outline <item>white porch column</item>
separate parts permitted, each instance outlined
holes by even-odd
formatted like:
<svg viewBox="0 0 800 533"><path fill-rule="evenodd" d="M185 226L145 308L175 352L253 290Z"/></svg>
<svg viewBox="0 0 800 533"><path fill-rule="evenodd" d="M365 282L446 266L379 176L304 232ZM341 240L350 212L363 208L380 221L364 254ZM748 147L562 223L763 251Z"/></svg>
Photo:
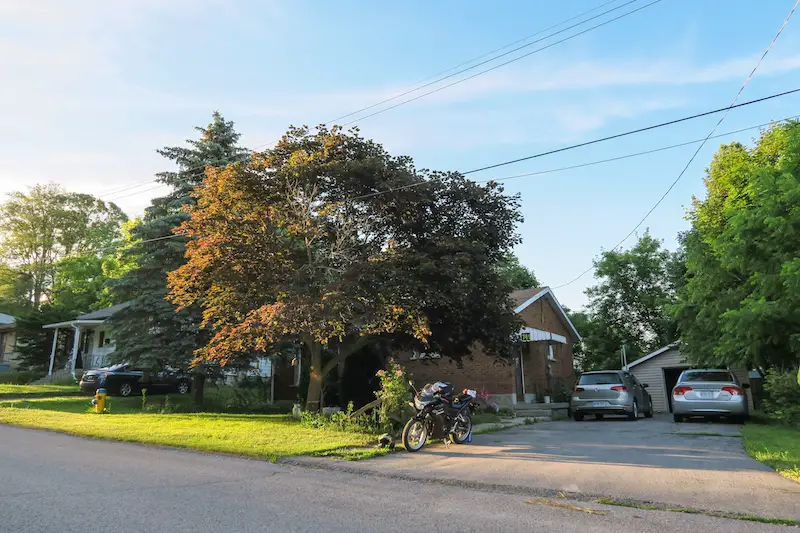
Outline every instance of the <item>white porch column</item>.
<svg viewBox="0 0 800 533"><path fill-rule="evenodd" d="M75 373L77 357L80 345L80 339L82 330L81 326L73 326L75 331L70 366L72 377L77 380Z"/></svg>
<svg viewBox="0 0 800 533"><path fill-rule="evenodd" d="M49 364L48 376L52 376L54 363L55 354L57 347L59 328L56 327L54 331L54 336L51 351L50 357Z"/></svg>

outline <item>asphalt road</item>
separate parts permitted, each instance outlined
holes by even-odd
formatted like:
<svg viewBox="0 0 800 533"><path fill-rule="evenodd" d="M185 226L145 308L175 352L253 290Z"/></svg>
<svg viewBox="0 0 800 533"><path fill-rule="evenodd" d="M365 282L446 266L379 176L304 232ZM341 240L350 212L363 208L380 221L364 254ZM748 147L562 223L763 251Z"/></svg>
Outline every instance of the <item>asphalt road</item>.
<svg viewBox="0 0 800 533"><path fill-rule="evenodd" d="M724 532L787 531L786 527L703 516L602 506L577 502L578 507L599 509L604 515L525 502L529 496L450 487L439 484L401 480L267 463L260 461L74 437L42 431L0 426L0 531L4 533L112 531L218 533L225 531L302 532L406 532L413 531L506 532L557 531L565 533L702 531L706 533Z"/></svg>
<svg viewBox="0 0 800 533"><path fill-rule="evenodd" d="M477 436L471 445L445 447L441 445L432 446L417 454L400 453L370 461L342 464L342 468L422 480L446 478L534 489L554 489L576 494L587 494L642 501L651 501L693 508L788 518L800 521L800 484L787 479L747 455L739 438L741 426L723 423L674 423L670 417L658 416L653 419L641 419L632 422L622 419L548 422ZM728 436L706 436L717 433Z"/></svg>

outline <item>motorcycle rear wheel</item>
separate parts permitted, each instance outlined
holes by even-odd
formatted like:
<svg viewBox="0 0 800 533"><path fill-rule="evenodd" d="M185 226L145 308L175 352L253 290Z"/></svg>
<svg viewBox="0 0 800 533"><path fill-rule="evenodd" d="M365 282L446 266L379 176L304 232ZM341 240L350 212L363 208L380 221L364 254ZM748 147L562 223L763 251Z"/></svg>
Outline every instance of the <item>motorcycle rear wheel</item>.
<svg viewBox="0 0 800 533"><path fill-rule="evenodd" d="M414 452L418 451L423 447L427 440L428 432L425 422L421 420L417 420L412 418L412 419L408 421L403 430L402 437L403 445L406 450L410 452Z"/></svg>
<svg viewBox="0 0 800 533"><path fill-rule="evenodd" d="M454 431L450 435L451 441L456 444L463 444L467 441L472 430L472 421L470 415L462 413L460 414Z"/></svg>

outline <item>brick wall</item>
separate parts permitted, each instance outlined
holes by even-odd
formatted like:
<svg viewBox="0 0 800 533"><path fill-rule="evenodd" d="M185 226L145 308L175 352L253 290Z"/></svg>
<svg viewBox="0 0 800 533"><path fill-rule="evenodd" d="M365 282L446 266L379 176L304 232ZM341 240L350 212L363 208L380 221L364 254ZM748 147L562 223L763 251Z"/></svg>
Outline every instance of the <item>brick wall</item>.
<svg viewBox="0 0 800 533"><path fill-rule="evenodd" d="M573 333L564 321L549 296L545 296L522 311L521 317L527 326L538 329L555 333L566 337L568 341L567 345L556 342L532 342L523 347L523 358L526 393L544 395L548 387L546 365L550 366L552 388L556 389L560 386L572 386L574 378L572 345L573 341ZM476 348L471 356L463 359L461 368L450 358L418 360L411 361L411 353L399 355L397 359L406 369L418 386L439 380L451 382L456 390L467 388L479 390L484 387L493 395L514 394L522 391L516 391L514 368L514 362L497 361ZM555 361L547 361L547 344L552 344Z"/></svg>
<svg viewBox="0 0 800 533"><path fill-rule="evenodd" d="M453 359L444 357L440 359L410 360L412 354L404 354L397 357L398 362L405 368L410 378L414 380L417 387L437 381L444 381L451 382L455 390L459 391L465 388L479 390L485 387L491 394L514 394L514 380L513 365L509 362L499 361L476 349L473 355L463 358L461 369Z"/></svg>

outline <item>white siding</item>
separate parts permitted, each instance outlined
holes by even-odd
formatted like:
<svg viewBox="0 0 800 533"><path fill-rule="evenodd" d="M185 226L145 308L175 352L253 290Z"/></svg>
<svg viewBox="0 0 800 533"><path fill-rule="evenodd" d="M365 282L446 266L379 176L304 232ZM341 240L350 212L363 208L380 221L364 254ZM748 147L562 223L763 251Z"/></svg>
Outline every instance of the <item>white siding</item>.
<svg viewBox="0 0 800 533"><path fill-rule="evenodd" d="M689 366L681 355L676 347L650 359L636 366L631 368L631 371L641 383L645 383L649 385L648 390L653 402L653 407L656 412L669 412L669 407L667 397L666 384L663 372L663 368L677 368L681 367L688 368Z"/></svg>
<svg viewBox="0 0 800 533"><path fill-rule="evenodd" d="M656 412L669 412L669 407L667 396L666 383L664 377L663 368L691 368L682 356L677 348L673 348L629 369L641 383L649 384L648 391L652 399L653 407ZM749 383L748 372L744 369L730 369L742 384ZM754 410L751 391L747 390L749 407L752 412Z"/></svg>

